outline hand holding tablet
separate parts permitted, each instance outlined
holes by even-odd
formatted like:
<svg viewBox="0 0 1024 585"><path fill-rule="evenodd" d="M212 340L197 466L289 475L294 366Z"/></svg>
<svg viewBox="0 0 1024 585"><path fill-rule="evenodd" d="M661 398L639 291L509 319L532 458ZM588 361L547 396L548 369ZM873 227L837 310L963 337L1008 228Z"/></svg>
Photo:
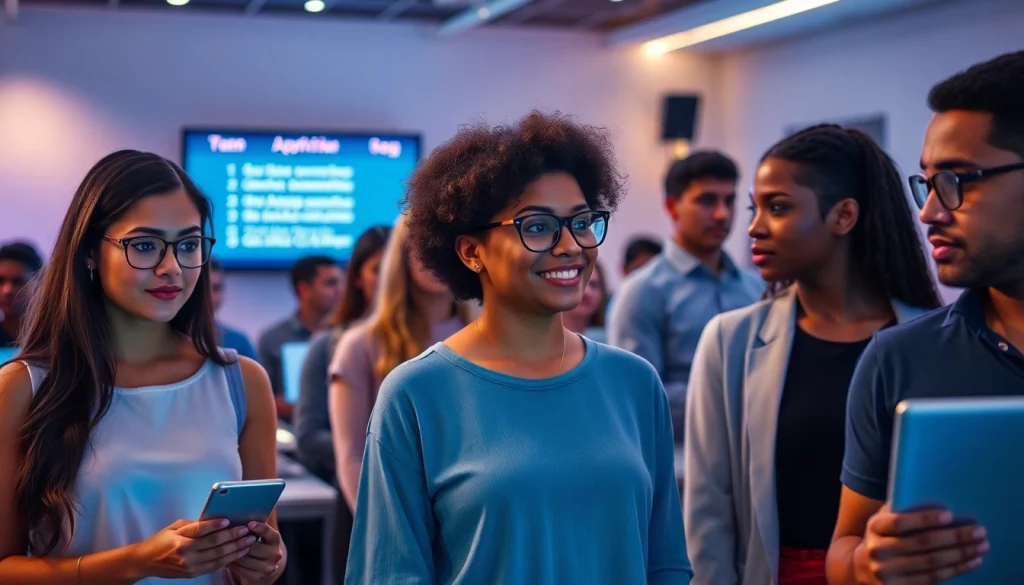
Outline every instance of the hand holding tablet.
<svg viewBox="0 0 1024 585"><path fill-rule="evenodd" d="M982 558L989 548L984 528L974 525L955 525L951 512L941 508L897 513L887 504L869 520L863 542L855 551L858 582L876 584L889 583L909 579L907 583L939 583L975 569L982 564Z"/></svg>
<svg viewBox="0 0 1024 585"><path fill-rule="evenodd" d="M1024 396L977 398L939 398L903 400L896 406L888 499L889 504L870 523L864 547L877 564L893 573L930 583L953 579L955 585L980 585L1020 582L1020 551L1024 546L1024 534L1020 529L1020 519L1024 517L1024 502L1019 493L1024 480L1024 468L1019 464L1024 457Z"/></svg>
<svg viewBox="0 0 1024 585"><path fill-rule="evenodd" d="M255 585L274 582L279 576L284 558L280 535L274 528L267 523L285 487L285 482L281 479L222 482L213 485L199 520L223 519L232 530L243 530L252 535L247 540L246 554L231 560L228 568L242 585Z"/></svg>
<svg viewBox="0 0 1024 585"><path fill-rule="evenodd" d="M228 520L217 519L196 522L184 520L178 520L145 541L134 546L133 558L137 560L140 578L155 577L166 579L179 579L194 578L217 571L246 556L255 540L246 527L228 528Z"/></svg>

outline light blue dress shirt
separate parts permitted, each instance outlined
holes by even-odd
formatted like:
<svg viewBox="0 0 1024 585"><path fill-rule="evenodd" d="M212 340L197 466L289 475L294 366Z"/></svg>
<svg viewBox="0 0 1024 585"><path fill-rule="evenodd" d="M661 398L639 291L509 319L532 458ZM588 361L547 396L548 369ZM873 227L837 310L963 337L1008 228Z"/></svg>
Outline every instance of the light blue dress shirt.
<svg viewBox="0 0 1024 585"><path fill-rule="evenodd" d="M628 277L617 292L608 328L609 343L643 357L655 367L668 394L677 441L682 439L687 384L698 341L705 326L716 314L747 306L761 299L765 289L764 281L754 272L740 268L723 252L723 267L719 275L714 274L705 264L679 246L674 240L667 239L661 253Z"/></svg>

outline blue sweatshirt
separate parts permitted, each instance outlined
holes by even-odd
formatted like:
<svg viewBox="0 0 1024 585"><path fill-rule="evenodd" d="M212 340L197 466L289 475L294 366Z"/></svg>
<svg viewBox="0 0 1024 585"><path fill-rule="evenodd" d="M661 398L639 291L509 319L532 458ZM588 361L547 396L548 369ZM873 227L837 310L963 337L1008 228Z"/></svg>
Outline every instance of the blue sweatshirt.
<svg viewBox="0 0 1024 585"><path fill-rule="evenodd" d="M673 439L667 397L655 369L644 360L626 352L585 339L586 353L580 365L557 377L533 380L511 377L475 365L439 343L393 371L383 382L369 422L346 580L346 585L481 584L575 585L689 584L692 572L686 553L679 493L674 470Z"/></svg>

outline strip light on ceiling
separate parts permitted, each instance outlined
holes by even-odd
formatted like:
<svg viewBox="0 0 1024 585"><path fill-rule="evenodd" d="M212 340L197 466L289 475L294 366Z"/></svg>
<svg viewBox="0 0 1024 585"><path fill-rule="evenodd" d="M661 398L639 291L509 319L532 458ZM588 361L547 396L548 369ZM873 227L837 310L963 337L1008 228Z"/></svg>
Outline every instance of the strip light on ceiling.
<svg viewBox="0 0 1024 585"><path fill-rule="evenodd" d="M663 37L644 44L644 51L651 55L660 55L748 29L837 2L840 0L783 0L776 3L730 17L691 29Z"/></svg>

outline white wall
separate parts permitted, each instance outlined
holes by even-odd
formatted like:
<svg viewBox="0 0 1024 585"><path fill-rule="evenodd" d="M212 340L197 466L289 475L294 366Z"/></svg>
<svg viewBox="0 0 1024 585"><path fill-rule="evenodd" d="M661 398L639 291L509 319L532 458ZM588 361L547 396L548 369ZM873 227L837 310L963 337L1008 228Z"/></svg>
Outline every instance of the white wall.
<svg viewBox="0 0 1024 585"><path fill-rule="evenodd" d="M783 135L783 129L794 124L853 118L882 113L888 118L888 149L905 175L916 172L925 128L931 116L925 99L931 86L959 70L1002 53L1024 49L1024 0L968 0L940 5L870 23L770 46L729 54L723 59L720 93L724 100L719 109L726 114L721 122L727 150L738 158L748 178L762 153ZM736 229L730 240L729 249L745 258L749 241L743 229ZM947 300L959 293L944 290Z"/></svg>
<svg viewBox="0 0 1024 585"><path fill-rule="evenodd" d="M889 149L905 173L915 170L923 132L930 115L924 100L930 85L971 63L1024 46L1024 2L1017 0L966 0L778 44L715 57L674 54L652 60L631 49L606 49L598 37L581 34L487 29L440 41L420 27L264 17L247 18L143 12L24 10L18 25L0 27L0 194L6 204L0 218L0 240L27 236L49 249L73 189L89 166L108 151L124 147L147 149L177 159L182 125L267 126L420 131L427 150L449 137L461 122L480 118L493 122L514 119L531 108L560 109L612 130L622 168L629 174L631 192L614 223L602 256L614 275L626 236L639 232L668 233L661 207L661 178L669 159L657 139L662 95L674 91L699 91L705 96L698 146L723 147L740 161L745 192L758 157L789 125L883 113L888 117ZM282 275L239 275L229 278L229 299L223 317L252 333L291 310L291 294ZM748 258L743 211L728 246L739 259Z"/></svg>
<svg viewBox="0 0 1024 585"><path fill-rule="evenodd" d="M428 150L452 135L459 124L475 119L509 121L533 108L560 109L612 130L622 168L629 174L631 194L617 216L602 254L610 273L617 274L622 243L631 232L668 233L661 209L661 180L668 157L658 141L662 95L674 91L700 91L706 96L701 143L721 145L714 86L717 75L712 58L678 55L652 61L633 49L607 49L597 36L572 33L483 30L441 41L419 27L264 17L251 18L170 14L166 12L24 10L16 27L0 27L0 190L6 206L0 217L0 240L27 236L49 249L73 190L90 165L111 150L126 147L151 150L178 160L182 125L211 125L419 131ZM223 319L253 333L292 310L291 295L283 275L232 275Z"/></svg>

